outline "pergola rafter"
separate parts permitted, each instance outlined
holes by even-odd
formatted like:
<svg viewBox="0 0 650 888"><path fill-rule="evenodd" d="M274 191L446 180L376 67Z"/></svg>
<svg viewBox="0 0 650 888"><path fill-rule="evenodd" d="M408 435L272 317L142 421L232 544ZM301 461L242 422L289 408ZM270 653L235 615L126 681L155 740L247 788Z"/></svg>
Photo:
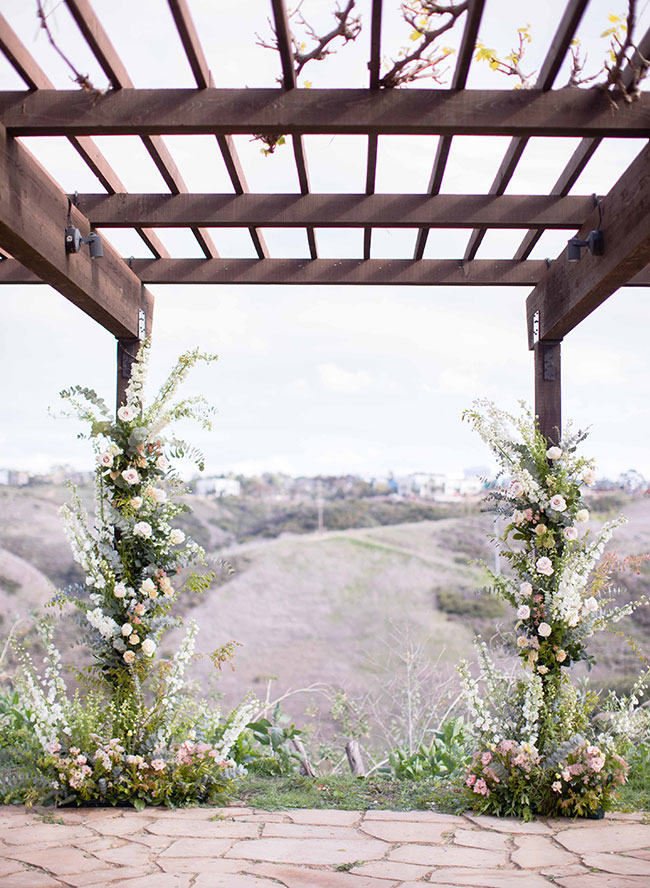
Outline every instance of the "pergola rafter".
<svg viewBox="0 0 650 888"><path fill-rule="evenodd" d="M87 0L66 0L66 4L85 39L115 91L129 90L133 88L133 83L106 32ZM187 193L188 189L166 145L160 136L143 134L142 139L144 145L172 194ZM219 255L209 233L200 229L193 229L193 233L206 257L215 259Z"/></svg>
<svg viewBox="0 0 650 888"><path fill-rule="evenodd" d="M535 354L536 407L544 433L553 440L560 424L560 342L563 336L620 286L650 286L650 147L645 149L601 202L605 255L584 255L579 267L568 263L565 250L554 262L528 259L542 232L555 229L585 235L600 223L591 196L568 195L603 138L647 138L650 133L650 95L644 93L630 105L598 89L551 89L589 0L569 0L533 89L510 91L465 88L485 1L473 0L468 9L451 89L380 89L382 0L372 0L368 89L298 89L294 50L285 0L270 0L282 74L280 89L217 89L186 0L167 0L197 89L136 89L89 0L64 0L112 87L107 93L56 89L0 15L0 48L27 85L28 91L1 92L0 247L13 257L0 262L0 283L49 283L111 331L120 342L122 392L128 372L128 356L151 319L153 300L142 283L418 286L524 286L534 288L527 303L530 346ZM69 197L50 179L16 136L66 136L109 193L81 195L70 211L72 222L86 234L90 227L136 229L156 258L122 260L107 244L103 261L93 264L86 253L67 258L62 243ZM304 135L361 135L368 139L364 194L312 194ZM440 135L427 194L376 194L377 148L381 135ZM440 194L453 136L510 136L512 140L488 195ZM299 186L298 194L251 194L232 136L239 134L276 138L281 133L292 141ZM163 139L164 135L213 134L216 138L235 194L190 194ZM548 196L504 194L530 137L581 137L581 142ZM170 190L170 194L129 194L91 138L104 135L140 136ZM363 259L318 259L317 228L363 229ZM413 259L370 259L373 228L409 228L417 232ZM303 228L307 233L309 258L273 259L261 231L265 228ZM471 228L472 233L463 258L423 259L429 230ZM525 229L526 233L513 259L477 260L475 256L486 230ZM209 232L210 228L235 228L249 231L258 259L220 259ZM170 258L155 232L157 228L191 228L206 259ZM639 44L637 61L650 55L650 31ZM633 83L635 59L622 77L626 87Z"/></svg>

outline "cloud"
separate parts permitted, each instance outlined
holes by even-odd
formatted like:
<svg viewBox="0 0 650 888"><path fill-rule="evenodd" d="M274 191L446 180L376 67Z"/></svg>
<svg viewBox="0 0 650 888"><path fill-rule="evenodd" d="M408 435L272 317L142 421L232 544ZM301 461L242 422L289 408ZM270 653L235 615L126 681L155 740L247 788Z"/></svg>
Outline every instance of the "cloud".
<svg viewBox="0 0 650 888"><path fill-rule="evenodd" d="M360 370L352 372L344 369L335 364L327 363L317 365L318 372L323 388L329 391L348 393L358 393L368 388L372 382L372 378L368 372L364 370Z"/></svg>

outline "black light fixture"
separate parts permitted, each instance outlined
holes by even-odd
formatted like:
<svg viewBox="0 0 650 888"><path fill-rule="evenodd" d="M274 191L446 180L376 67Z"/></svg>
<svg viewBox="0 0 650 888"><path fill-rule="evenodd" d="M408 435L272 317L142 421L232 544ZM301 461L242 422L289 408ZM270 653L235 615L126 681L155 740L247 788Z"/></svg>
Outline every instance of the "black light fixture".
<svg viewBox="0 0 650 888"><path fill-rule="evenodd" d="M68 213L67 226L65 232L65 249L67 254L78 253L82 244L87 244L89 247L90 259L103 258L103 246L101 237L95 232L91 231L87 237L82 237L80 230L73 225L71 219L71 207L74 199L74 202L76 207L78 195L76 191L73 199L68 199Z"/></svg>
<svg viewBox="0 0 650 888"><path fill-rule="evenodd" d="M581 253L582 249L587 248L592 255L601 256L604 254L604 235L600 227L602 220L601 200L594 193L593 197L595 205L599 211L599 228L590 232L586 240L583 240L578 237L574 237L568 240L567 255L568 261L574 262L581 260Z"/></svg>

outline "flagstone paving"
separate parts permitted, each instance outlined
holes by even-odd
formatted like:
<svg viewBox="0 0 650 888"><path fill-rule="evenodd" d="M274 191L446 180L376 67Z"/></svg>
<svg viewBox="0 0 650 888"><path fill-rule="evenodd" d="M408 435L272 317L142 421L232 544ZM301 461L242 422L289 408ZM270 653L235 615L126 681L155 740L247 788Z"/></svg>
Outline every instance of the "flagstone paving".
<svg viewBox="0 0 650 888"><path fill-rule="evenodd" d="M148 809L140 813L124 809L25 809L21 807L0 807L0 888L279 888L421 888L425 884L449 888L542 888L553 885L563 888L650 888L650 818L644 814L613 814L601 821L540 820L532 823L473 815L455 816L426 811L413 812L300 810L268 813L248 808L196 808L173 811Z"/></svg>

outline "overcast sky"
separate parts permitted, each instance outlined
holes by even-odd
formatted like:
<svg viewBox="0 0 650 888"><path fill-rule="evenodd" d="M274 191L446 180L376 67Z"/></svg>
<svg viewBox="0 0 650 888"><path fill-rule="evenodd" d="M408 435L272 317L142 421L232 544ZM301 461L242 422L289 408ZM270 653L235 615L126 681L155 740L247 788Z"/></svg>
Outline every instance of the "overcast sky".
<svg viewBox="0 0 650 888"><path fill-rule="evenodd" d="M179 352L197 345L220 354L219 363L195 373L186 391L203 391L219 410L210 435L186 432L205 449L209 470L218 472L278 470L299 474L428 470L454 472L488 461L484 446L461 421L461 411L484 395L507 407L532 398L532 357L527 348L524 304L528 288L407 288L167 286L150 286L156 298L152 382L159 382ZM76 441L76 424L49 416L48 407L58 409L58 390L75 383L91 386L113 402L115 339L57 293L46 286L2 287L3 324L0 330L0 370L3 381L3 421L0 431L0 466L44 470L54 463L91 464L88 443ZM564 415L593 430L586 451L597 458L600 473L611 477L633 466L650 476L647 336L650 317L647 289L621 289L565 339L563 346ZM280 69L277 55L256 45L255 30L268 35L269 0L189 0L217 87L273 86ZM194 84L165 0L93 2L137 87L190 87ZM563 10L564 0L521 0L514 18L508 0L488 0L479 39L504 54L514 45L517 27L529 24L533 42L523 68L537 69ZM361 137L305 137L314 192L362 192L365 184L365 140ZM425 192L437 141L434 137L380 137L377 192ZM442 191L472 193L488 190L509 139L455 137ZM165 138L191 192L233 191L213 137L175 137ZM507 193L547 193L576 146L577 139L531 139ZM365 27L360 39L326 61L306 67L304 76L315 86L357 87L367 85L370 0L358 0ZM96 140L129 190L165 192L163 181L137 137L104 137ZM298 187L291 149L286 147L267 159L247 136L234 137L252 190L296 192ZM0 9L58 88L72 88L66 69L37 27L35 0L0 0ZM23 139L66 191L103 190L64 138ZM605 140L574 188L574 194L606 193L645 143L641 140ZM50 18L61 46L97 87L107 82L62 4ZM593 71L603 57L607 41L599 39L610 12L624 12L625 4L593 0L579 31ZM318 230L321 257L360 257L362 231ZM379 230L373 234L373 257L411 257L415 230ZM431 231L425 257L462 257L469 231ZM265 230L273 257L308 255L304 231ZM521 241L521 231L489 232L477 258L509 258ZM222 256L255 256L248 232L218 229L211 233ZM408 29L401 27L395 0L385 0L384 45L388 53L408 41ZM188 231L158 231L173 256L202 255ZM111 230L105 235L123 255L147 256L147 249L134 232ZM510 89L513 83L474 62L468 86ZM573 232L550 232L541 239L531 258L556 257ZM305 0L302 8L320 30L329 27L330 0ZM21 80L2 57L0 61L0 89L23 89ZM640 34L649 24L648 2L641 2ZM453 31L444 45L458 45Z"/></svg>

